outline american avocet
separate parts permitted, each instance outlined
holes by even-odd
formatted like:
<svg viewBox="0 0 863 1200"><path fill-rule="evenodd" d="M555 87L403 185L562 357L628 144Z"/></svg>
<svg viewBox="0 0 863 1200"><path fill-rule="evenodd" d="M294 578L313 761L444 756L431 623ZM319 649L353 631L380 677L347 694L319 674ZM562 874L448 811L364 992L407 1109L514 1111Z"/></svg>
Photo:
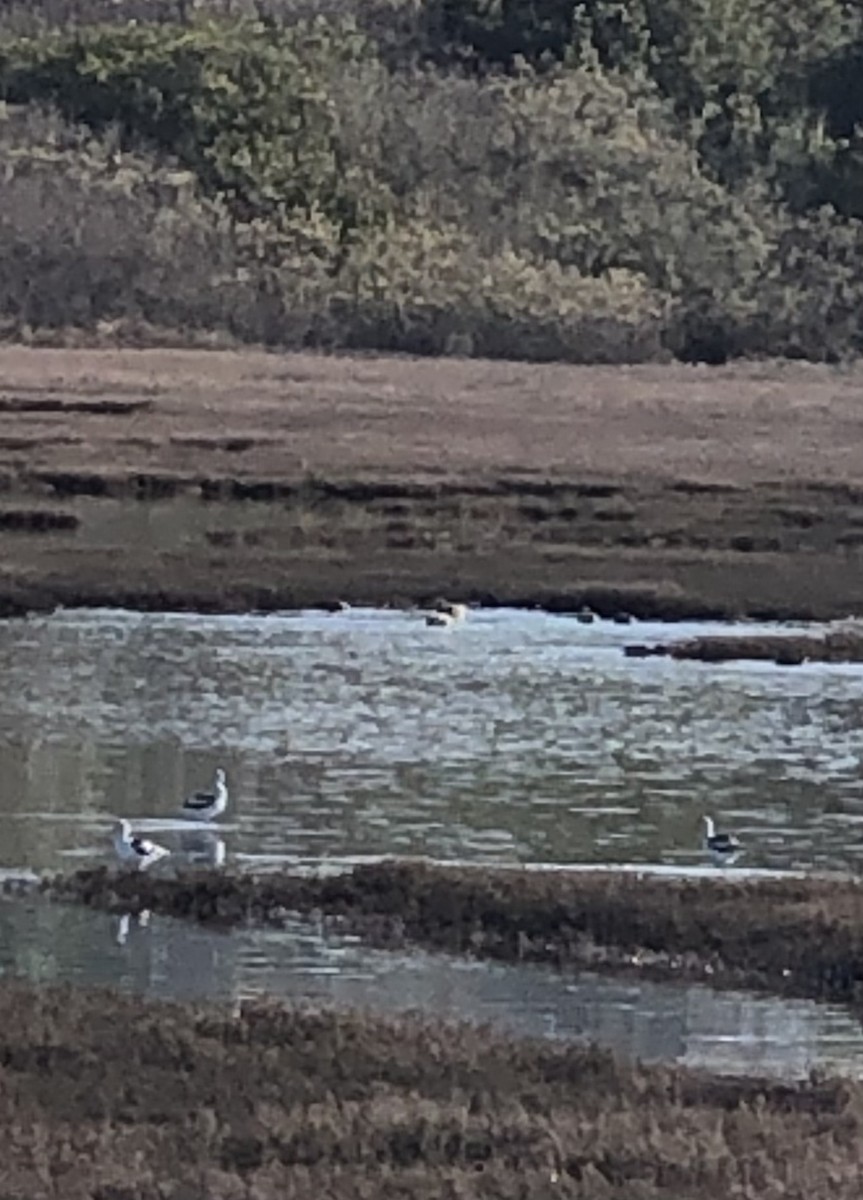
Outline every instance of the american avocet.
<svg viewBox="0 0 863 1200"><path fill-rule="evenodd" d="M220 816L226 809L228 802L228 791L225 771L221 768L217 768L215 772L213 791L198 791L189 796L183 803L181 811L184 816L197 820L208 821Z"/></svg>
<svg viewBox="0 0 863 1200"><path fill-rule="evenodd" d="M114 848L119 859L124 862L137 864L139 869L144 869L152 863L169 855L170 851L163 847L144 838L132 834L129 822L124 819L116 822L113 834Z"/></svg>
<svg viewBox="0 0 863 1200"><path fill-rule="evenodd" d="M705 814L703 818L705 828L704 847L711 855L716 863L721 862L729 863L734 861L741 852L743 848L741 843L735 836L727 833L716 833L713 819Z"/></svg>

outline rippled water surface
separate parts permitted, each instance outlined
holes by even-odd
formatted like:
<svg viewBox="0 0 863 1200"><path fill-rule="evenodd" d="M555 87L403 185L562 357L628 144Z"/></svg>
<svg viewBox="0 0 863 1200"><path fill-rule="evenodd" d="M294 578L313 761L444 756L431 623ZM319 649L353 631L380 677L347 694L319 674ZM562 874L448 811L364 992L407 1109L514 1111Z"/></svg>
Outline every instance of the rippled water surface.
<svg viewBox="0 0 863 1200"><path fill-rule="evenodd" d="M106 823L114 813L131 818L177 852L253 865L347 860L392 853L486 862L657 864L684 867L702 864L700 815L708 810L746 840L748 868L858 869L863 855L863 669L853 666L745 664L711 665L623 657L622 644L710 632L710 625L582 625L570 618L506 610L476 613L455 629L426 628L420 614L356 610L343 614L222 617L134 614L102 610L0 624L0 773L0 866L37 869L97 861L105 854ZM220 763L228 770L232 801L218 837L177 828L177 805L187 792L208 784Z"/></svg>
<svg viewBox="0 0 863 1200"><path fill-rule="evenodd" d="M335 937L300 921L285 932L242 931L225 934L155 916L146 921L39 902L0 901L0 973L46 982L111 985L158 998L234 1002L260 994L382 1011L416 1010L450 1019L486 1022L517 1034L598 1043L630 1058L678 1063L723 1072L805 1077L813 1068L863 1078L863 1030L848 1014L833 1006L732 993L712 993L708 988L619 981L583 973L573 978L536 967L480 963L417 952L406 955L373 951L350 939Z"/></svg>
<svg viewBox="0 0 863 1200"><path fill-rule="evenodd" d="M709 811L746 841L745 869L858 870L863 852L863 669L838 666L711 665L623 657L622 645L710 632L710 626L581 624L570 618L519 612L475 613L455 629L428 629L417 612L210 617L93 611L0 624L0 874L105 862L109 820L124 815L172 849L173 861L228 862L242 868L335 866L389 853L512 865L645 865L664 870L702 870L701 815ZM443 1015L490 1019L521 1032L597 1040L626 1053L712 1067L796 1075L821 1065L863 1076L863 1034L849 1016L831 1007L677 987L563 976L532 968L380 954L300 925L284 934L244 931L223 935L154 918L147 926L72 909L9 902L0 905L0 970L37 978L113 983L154 995L234 998L262 990L384 1008L420 1007ZM228 771L232 805L216 828L195 828L177 819L182 796L209 783L218 764Z"/></svg>

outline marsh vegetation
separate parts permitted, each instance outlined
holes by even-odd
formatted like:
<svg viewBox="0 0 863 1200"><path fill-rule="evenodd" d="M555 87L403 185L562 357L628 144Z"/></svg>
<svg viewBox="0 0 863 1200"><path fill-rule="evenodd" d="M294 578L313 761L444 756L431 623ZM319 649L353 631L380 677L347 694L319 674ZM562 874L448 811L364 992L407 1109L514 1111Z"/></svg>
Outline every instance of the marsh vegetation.
<svg viewBox="0 0 863 1200"><path fill-rule="evenodd" d="M719 1080L680 1070L624 1067L605 1053L506 1038L473 1028L407 1018L396 1021L251 1003L226 1011L136 1000L108 992L46 988L6 982L0 988L0 1139L6 1193L10 1196L152 1200L165 1195L206 1195L217 1200L304 1196L399 1198L480 1197L667 1198L718 1200L737 1190L750 1197L855 1200L859 1192L859 1139L863 1094L858 1084L819 1080L793 1085L746 1079Z"/></svg>
<svg viewBox="0 0 863 1200"><path fill-rule="evenodd" d="M438 0L269 0L255 4L72 0L7 1L0 10L0 148L6 166L0 189L0 315L8 338L53 339L72 329L121 341L237 339L282 347L360 348L593 363L681 359L714 363L742 354L837 360L859 354L863 269L859 135L863 97L856 83L863 46L860 12L839 0L795 1L778 23L772 6L647 0L625 7L599 0L580 6Z"/></svg>
<svg viewBox="0 0 863 1200"><path fill-rule="evenodd" d="M542 872L387 862L317 879L283 873L259 876L218 873L168 878L135 874L119 876L102 868L54 878L44 886L50 896L122 912L147 910L231 927L248 921L279 926L292 912L319 913L383 946L421 945L480 957L553 963L559 966L632 971L650 976L705 979L715 986L746 986L845 1003L863 1009L863 885L856 881L795 877L768 879L656 878L612 872Z"/></svg>
<svg viewBox="0 0 863 1200"><path fill-rule="evenodd" d="M85 604L214 611L291 608L345 601L378 605L429 603L440 597L573 612L585 603L608 618L624 611L642 618L805 617L828 619L863 610L860 372L819 366L735 365L709 371L689 366L599 367L242 351L33 349L0 347L0 543L4 564L0 593L5 612Z"/></svg>

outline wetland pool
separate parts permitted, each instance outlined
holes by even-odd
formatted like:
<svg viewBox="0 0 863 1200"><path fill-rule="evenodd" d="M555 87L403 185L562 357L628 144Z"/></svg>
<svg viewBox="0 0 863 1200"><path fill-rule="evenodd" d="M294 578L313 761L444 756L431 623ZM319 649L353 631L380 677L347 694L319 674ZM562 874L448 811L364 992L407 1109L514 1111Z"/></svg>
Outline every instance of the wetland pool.
<svg viewBox="0 0 863 1200"><path fill-rule="evenodd" d="M570 975L531 965L482 962L416 950L406 953L376 950L308 921L295 920L284 930L236 930L226 933L160 916L118 916L77 907L18 899L0 901L0 974L37 982L116 987L153 998L237 1004L263 994L286 1001L390 1013L414 1011L433 1017L491 1025L512 1034L598 1044L627 1058L704 1068L718 1073L763 1075L789 1079L806 1078L812 1070L863 1078L863 1027L839 1006L734 992L715 992L704 986L616 979L587 972Z"/></svg>
<svg viewBox="0 0 863 1200"><path fill-rule="evenodd" d="M823 664L705 663L625 658L623 645L735 630L706 623L582 624L570 617L508 610L481 611L451 629L428 628L418 612L361 610L222 617L76 610L0 623L0 771L0 868L16 874L110 862L106 830L121 815L172 849L173 862L227 863L235 869L334 869L388 854L545 869L568 866L702 872L701 816L709 812L745 842L742 870L859 872L863 851L863 667ZM627 1054L725 1069L798 1074L823 1063L856 1074L863 1057L859 1027L838 1008L765 998L458 961L432 955L391 956L298 927L286 934L245 931L224 935L159 920L111 933L108 916L23 904L2 907L0 957L5 971L125 985L156 994L228 998L250 991L379 1007L409 1007L500 1022L523 1032L597 1040ZM178 819L181 797L209 783L219 764L227 769L232 803L216 829L194 828ZM747 634L781 627L746 623Z"/></svg>

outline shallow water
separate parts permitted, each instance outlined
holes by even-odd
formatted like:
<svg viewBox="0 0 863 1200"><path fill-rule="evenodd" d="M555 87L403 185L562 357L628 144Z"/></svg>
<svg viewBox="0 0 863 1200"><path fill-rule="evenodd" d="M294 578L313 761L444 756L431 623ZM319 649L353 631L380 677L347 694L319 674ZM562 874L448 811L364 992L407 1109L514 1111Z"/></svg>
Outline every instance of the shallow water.
<svg viewBox="0 0 863 1200"><path fill-rule="evenodd" d="M210 617L101 610L0 623L0 773L0 867L42 869L99 860L110 815L126 815L182 856L190 849L242 865L341 863L386 853L493 863L649 864L686 869L703 866L700 815L710 811L746 841L745 868L858 870L863 854L863 667L812 664L790 669L767 664L710 665L623 657L622 645L711 632L710 624L580 624L571 618L504 610L474 614L457 629L426 628L420 614L358 610L342 614ZM216 839L189 838L176 823L177 807L184 794L208 784L220 763L228 772L233 802Z"/></svg>
<svg viewBox="0 0 863 1200"><path fill-rule="evenodd" d="M236 1002L259 994L388 1012L415 1010L445 1018L489 1023L516 1034L598 1043L630 1058L677 1063L721 1072L802 1078L815 1069L863 1078L863 1028L838 1007L730 992L715 993L704 987L620 981L584 973L572 978L532 966L480 963L417 951L407 955L370 950L353 939L337 937L300 920L285 931L236 931L226 934L156 916L140 920L38 901L0 901L0 973L44 982L110 985L158 998Z"/></svg>
<svg viewBox="0 0 863 1200"><path fill-rule="evenodd" d="M571 618L512 611L477 613L454 629L426 628L419 613L354 612L224 617L135 614L104 610L0 623L0 773L0 875L108 861L107 828L121 814L172 849L174 860L327 870L389 853L547 869L568 864L699 872L710 869L700 848L702 812L710 811L744 838L748 850L735 871L858 870L863 850L863 667L814 664L791 669L765 664L712 665L623 657L622 645L711 632L709 624L580 624ZM156 919L146 930L131 923L123 946L107 916L36 906L0 910L0 963L33 976L115 983L160 995L234 997L263 989L384 1008L418 1005L444 1015L494 1019L520 1031L599 1040L628 1054L736 1070L799 1074L818 1064L863 1075L861 1028L841 1011L815 1005L579 976L575 981L531 968L457 962L419 954L394 958L308 932L217 934ZM216 829L192 827L177 818L182 796L209 783L217 764L228 769L232 805Z"/></svg>

